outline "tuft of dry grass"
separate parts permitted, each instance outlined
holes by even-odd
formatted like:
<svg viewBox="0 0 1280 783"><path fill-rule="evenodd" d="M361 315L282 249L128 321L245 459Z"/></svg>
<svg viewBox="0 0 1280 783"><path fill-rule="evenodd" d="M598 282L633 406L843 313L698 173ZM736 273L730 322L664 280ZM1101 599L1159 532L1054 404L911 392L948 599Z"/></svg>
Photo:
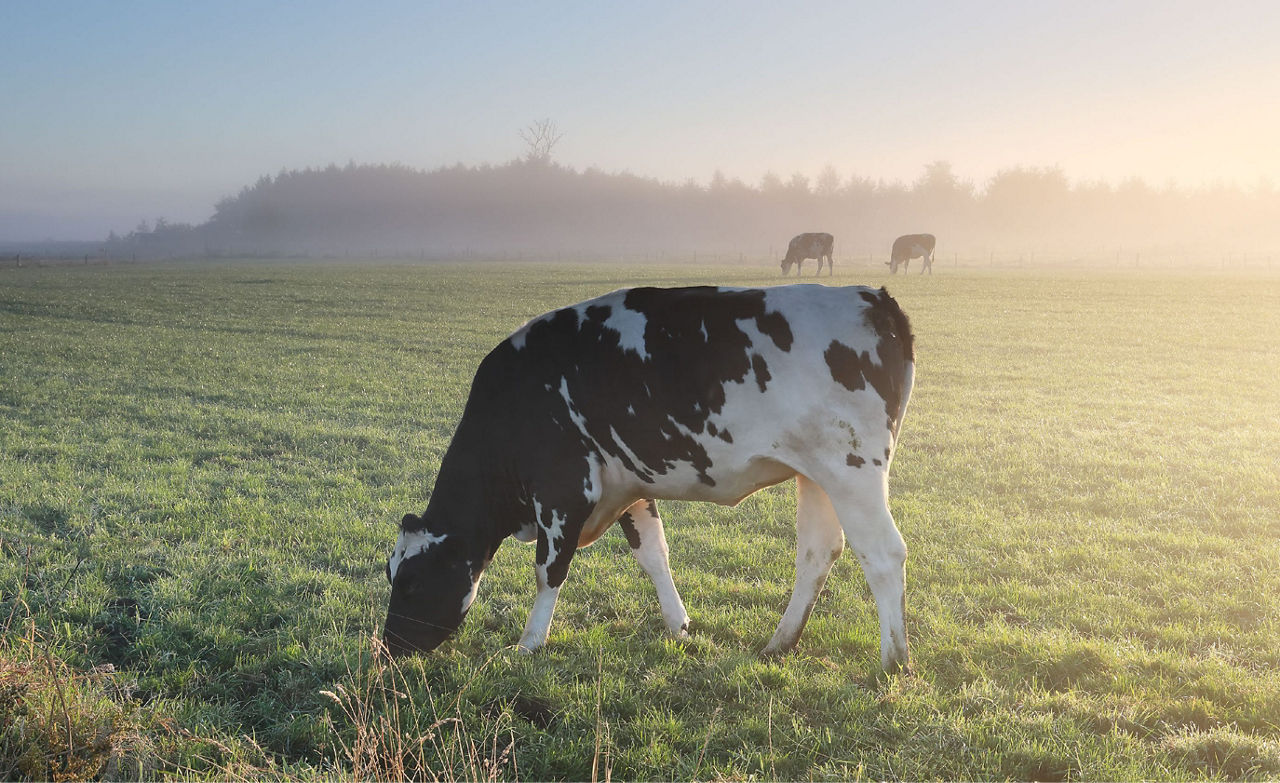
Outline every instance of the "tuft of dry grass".
<svg viewBox="0 0 1280 783"><path fill-rule="evenodd" d="M360 652L355 666L349 666L346 681L320 693L335 703L337 710L326 715L324 721L334 742L333 757L346 761L338 776L355 780L455 780L490 781L519 779L515 752L516 740L511 724L509 709L490 715L477 722L462 711L465 686L441 709L422 675L420 658L391 659L380 639L374 635ZM474 671L472 681L487 668L492 658ZM426 698L411 698L411 694L425 688Z"/></svg>
<svg viewBox="0 0 1280 783"><path fill-rule="evenodd" d="M0 649L0 778L64 781L96 778L137 779L148 776L155 769L155 745L147 735L137 701L132 698L131 688L117 678L112 665L99 666L87 671L76 671L48 651L31 620L25 622L17 635L12 634L11 621L4 629L5 644Z"/></svg>
<svg viewBox="0 0 1280 783"><path fill-rule="evenodd" d="M0 628L0 780L74 781L95 779L118 780L144 780L170 776L214 778L231 781L257 780L269 775L275 779L290 778L253 739L242 737L225 744L211 737L197 735L137 699L133 680L117 671L112 664L101 664L86 670L77 669L57 654L56 646L39 631L20 596Z"/></svg>

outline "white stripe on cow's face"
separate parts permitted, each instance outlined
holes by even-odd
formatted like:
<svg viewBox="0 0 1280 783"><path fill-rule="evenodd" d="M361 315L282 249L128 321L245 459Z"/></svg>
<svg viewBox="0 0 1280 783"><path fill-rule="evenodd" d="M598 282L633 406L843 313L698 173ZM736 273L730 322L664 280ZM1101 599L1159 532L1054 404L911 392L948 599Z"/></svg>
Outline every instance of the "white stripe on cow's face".
<svg viewBox="0 0 1280 783"><path fill-rule="evenodd" d="M425 530L413 531L402 531L399 535L396 546L388 562L391 583L393 583L399 567L406 559L425 552L431 547L442 542L447 538L447 534L435 535Z"/></svg>

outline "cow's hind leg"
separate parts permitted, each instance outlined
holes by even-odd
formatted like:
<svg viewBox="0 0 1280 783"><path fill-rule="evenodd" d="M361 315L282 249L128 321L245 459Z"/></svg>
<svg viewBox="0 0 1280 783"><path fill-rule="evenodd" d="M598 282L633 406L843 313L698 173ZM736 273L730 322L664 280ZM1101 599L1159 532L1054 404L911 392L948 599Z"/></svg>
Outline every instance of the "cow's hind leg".
<svg viewBox="0 0 1280 783"><path fill-rule="evenodd" d="M822 484L831 500L850 547L858 558L877 605L881 639L881 662L885 671L892 673L907 669L909 662L907 633L905 623L905 570L906 546L888 509L887 474L884 469L876 470L863 466L843 469L856 475L834 475L823 480Z"/></svg>
<svg viewBox="0 0 1280 783"><path fill-rule="evenodd" d="M624 533L635 557L655 587L665 623L671 633L680 636L688 636L689 617L674 584L669 564L669 551L665 538L663 525L653 500L640 500L633 504L619 517L618 522Z"/></svg>
<svg viewBox="0 0 1280 783"><path fill-rule="evenodd" d="M818 484L802 475L797 475L797 534L796 579L791 599L772 638L763 650L764 654L779 654L791 649L799 639L833 564L843 550L844 538L838 518L828 496Z"/></svg>

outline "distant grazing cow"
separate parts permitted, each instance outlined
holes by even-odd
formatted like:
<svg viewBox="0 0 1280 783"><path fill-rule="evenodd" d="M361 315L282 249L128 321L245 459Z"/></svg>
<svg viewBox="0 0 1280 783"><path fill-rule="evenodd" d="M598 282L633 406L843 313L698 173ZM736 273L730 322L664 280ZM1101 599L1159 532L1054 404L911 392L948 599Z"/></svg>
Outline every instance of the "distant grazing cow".
<svg viewBox="0 0 1280 783"><path fill-rule="evenodd" d="M931 274L936 237L930 234L912 234L901 236L893 242L891 253L891 259L888 263L891 273L896 273L899 263L906 272L909 266L909 261L913 258L922 257L921 275L927 270Z"/></svg>
<svg viewBox="0 0 1280 783"><path fill-rule="evenodd" d="M791 266L796 265L798 277L802 272L802 264L805 259L816 258L818 262L817 274L820 274L824 259L828 263L829 274L833 276L833 267L832 258L834 238L830 233L803 233L795 237L790 241L786 255L781 262L782 275L788 274Z"/></svg>
<svg viewBox="0 0 1280 783"><path fill-rule="evenodd" d="M905 546L887 506L887 476L914 379L913 339L908 318L884 289L795 285L761 289L695 288L621 290L535 318L499 344L479 365L465 409L442 463L424 515L405 515L386 571L392 590L383 638L393 655L432 650L458 628L471 605L483 572L506 537L536 544L537 594L518 646L530 652L545 643L558 594L576 549L591 544L617 520L639 564L655 585L665 624L674 635L685 636L690 621L669 571L667 544L654 499L704 500L732 506L761 488L797 478L797 580L788 606L764 653L781 653L796 644L835 559L850 542L878 605L882 664L889 671L908 664L904 590Z"/></svg>

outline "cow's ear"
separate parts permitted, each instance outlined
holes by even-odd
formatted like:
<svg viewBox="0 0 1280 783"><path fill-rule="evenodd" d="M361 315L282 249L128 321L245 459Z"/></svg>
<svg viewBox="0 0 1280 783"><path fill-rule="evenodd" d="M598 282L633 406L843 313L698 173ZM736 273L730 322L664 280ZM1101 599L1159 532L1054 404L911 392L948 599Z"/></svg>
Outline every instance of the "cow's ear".
<svg viewBox="0 0 1280 783"><path fill-rule="evenodd" d="M419 517L410 513L404 515L401 521L400 526L402 530L407 530L416 527L420 521Z"/></svg>

